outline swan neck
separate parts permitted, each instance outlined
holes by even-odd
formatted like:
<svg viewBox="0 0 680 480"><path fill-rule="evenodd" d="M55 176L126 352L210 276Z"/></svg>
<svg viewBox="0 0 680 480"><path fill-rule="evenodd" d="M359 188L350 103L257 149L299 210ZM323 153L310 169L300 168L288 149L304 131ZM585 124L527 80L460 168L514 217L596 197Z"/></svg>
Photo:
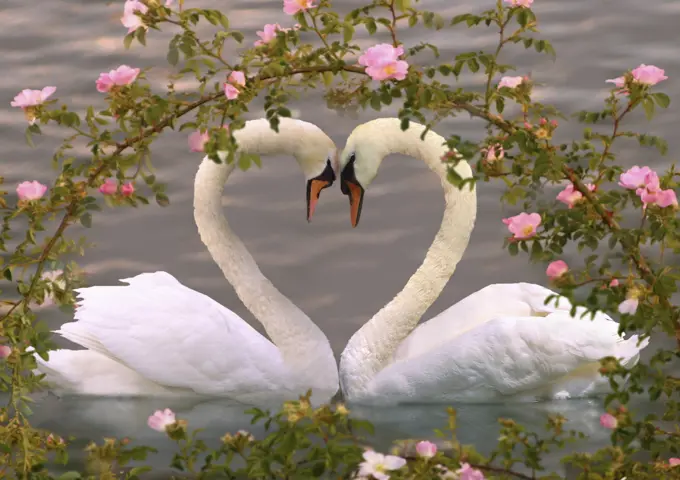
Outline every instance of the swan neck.
<svg viewBox="0 0 680 480"><path fill-rule="evenodd" d="M338 387L337 367L328 339L309 317L277 289L261 272L254 259L240 239L231 230L222 208L222 197L224 186L234 168L235 164L217 164L206 156L201 163L195 178L194 193L194 216L200 237L212 257L245 306L262 325L269 337L278 348L288 369L304 384L321 393ZM284 153L295 155L300 140L299 132L288 136L284 125L277 134L266 126L254 123L260 120L246 123L246 127L238 131L235 135L240 151L257 154Z"/></svg>
<svg viewBox="0 0 680 480"><path fill-rule="evenodd" d="M441 159L448 150L444 144L445 139L433 132L429 131L424 140L419 139L425 127L412 124L407 131L402 131L397 122L380 127L384 136L382 142L384 156L391 153L401 153L424 161L432 171L439 176L444 193L445 209L441 225L422 263L400 292L365 324L350 340L340 359L340 379L343 392L350 400L366 391L372 378L388 365L401 342L412 332L426 311L439 296L453 274L467 247L476 217L476 190L470 190L467 184L462 191L448 182L446 166ZM472 173L467 162L460 162L455 168L462 178L471 177Z"/></svg>

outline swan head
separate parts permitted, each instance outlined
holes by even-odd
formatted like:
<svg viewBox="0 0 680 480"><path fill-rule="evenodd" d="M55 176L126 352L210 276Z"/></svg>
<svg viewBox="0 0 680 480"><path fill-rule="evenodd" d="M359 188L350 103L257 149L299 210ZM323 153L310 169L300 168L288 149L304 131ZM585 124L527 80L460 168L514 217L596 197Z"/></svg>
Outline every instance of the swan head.
<svg viewBox="0 0 680 480"><path fill-rule="evenodd" d="M365 191L375 178L382 161L389 152L389 146L394 119L377 119L358 126L350 135L342 152L339 157L338 168L340 174L342 194L349 196L350 208L352 227L357 227L360 218ZM397 120L397 130L399 125Z"/></svg>

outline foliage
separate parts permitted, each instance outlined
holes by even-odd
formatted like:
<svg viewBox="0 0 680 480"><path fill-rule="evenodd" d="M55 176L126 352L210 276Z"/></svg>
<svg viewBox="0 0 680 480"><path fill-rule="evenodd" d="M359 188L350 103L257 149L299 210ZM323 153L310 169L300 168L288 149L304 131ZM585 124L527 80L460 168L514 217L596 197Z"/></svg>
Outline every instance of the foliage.
<svg viewBox="0 0 680 480"><path fill-rule="evenodd" d="M218 10L190 8L188 0L175 5L144 0L145 12L132 13L146 25L125 35L125 47L144 42L156 30L174 28L166 60L176 68L165 92L155 92L146 81L144 72L105 91L107 105L78 112L53 99L23 109L31 122L25 132L29 146L45 125L53 125L68 133L52 159L56 176L46 195L15 202L1 191L3 276L13 287L5 289L0 331L7 353L0 379L11 398L0 414L0 470L3 478L54 478L46 466L47 458L67 459L66 441L29 425L31 393L41 388L41 376L34 374L36 354L46 359L53 344L34 307L52 300L67 310L74 306L73 288L83 282L76 262L64 264L62 258L83 254L88 242L67 236L73 224L91 228L103 201L91 190L99 187L109 207L141 207L154 200L164 207L170 203L164 185L157 180L150 157L153 141L167 129L209 133L204 149L218 163L217 150L228 150L227 162L237 161L244 171L259 159L238 155L232 132L242 127L250 102L258 96L265 99L265 114L275 130L281 117L292 116L288 105L309 90L323 89L328 108L343 112L397 106L404 129L413 120L434 128L443 119L463 113L486 121L486 137L481 143L451 135L448 146L474 165L475 178L463 181L451 167L448 179L462 188L469 182L500 181L506 185L501 201L540 215L540 228L527 239L508 238L505 243L511 255L525 254L533 262L557 261L571 245L583 253L583 263L555 279L555 286L576 304L614 314L629 300L637 306L620 315L620 332L665 335L676 341L674 348L658 348L650 360L626 369L613 358L603 358L601 371L613 388L604 405L616 419L611 445L595 453L576 453L563 458L586 479L643 479L680 478L680 469L669 466L667 457L680 455L680 379L667 373L679 364L680 311L673 299L680 278L674 255L680 252L677 205L644 200L643 193L615 185L624 170L616 161L615 145L626 139L666 154L666 143L656 136L626 130L625 120L640 108L649 118L670 103L669 97L627 72L599 111L575 113L577 120L586 124L582 138L558 144L552 136L563 114L532 99L533 80L525 77L515 86L497 86L498 77L515 68L499 61L503 49L517 47L555 56L552 44L540 37L537 17L523 2L499 1L486 11L449 18L420 8L417 0L375 0L341 17L326 0L293 15L301 27L279 31L261 45L242 49L237 62L228 61L223 53L242 44L245 35L231 27L228 17ZM172 468L194 478L283 478L352 477L370 440L360 436L361 429L370 427L350 418L343 406L313 408L305 396L275 414L253 410L254 421L266 422L269 435L262 439L251 439L247 433L224 436L221 447L212 451L180 420L167 428L168 435L179 447ZM408 464L389 473L394 478L445 478L467 465L491 478L561 478L545 472L541 457L580 435L565 429L566 418L549 418L546 437L530 432L511 420L503 419L498 447L486 458L455 439L455 411L451 408L445 446L431 459L400 449ZM426 42L406 46L400 61L411 61L429 52L436 57L425 66L409 65L405 78L374 81L355 59L362 52L354 37L357 29L375 37L385 31L396 48L403 28L464 29L499 33L496 51L459 52L454 58L442 58L436 45ZM132 447L129 439L108 439L88 447L90 478L139 478L147 469L138 467L120 473L120 467L154 452L148 447ZM658 403L663 413L640 418L625 407L633 395L644 395ZM538 194L551 185L570 185L578 200L564 207ZM245 86L234 81L231 100L225 96L224 77L234 71L245 72ZM458 87L459 77L470 74L482 77L484 89L471 90ZM673 166L658 179L665 190L676 189L678 174ZM217 28L211 40L200 39L194 29L205 22ZM190 94L177 89L177 83L188 79L199 84ZM76 161L76 149L85 144L91 155L87 162ZM459 159L451 153L445 159L452 168ZM57 477L64 480L82 477L74 472ZM107 193L105 179L114 179L114 189ZM625 219L633 214L639 220L631 227ZM487 156L492 147L504 155Z"/></svg>

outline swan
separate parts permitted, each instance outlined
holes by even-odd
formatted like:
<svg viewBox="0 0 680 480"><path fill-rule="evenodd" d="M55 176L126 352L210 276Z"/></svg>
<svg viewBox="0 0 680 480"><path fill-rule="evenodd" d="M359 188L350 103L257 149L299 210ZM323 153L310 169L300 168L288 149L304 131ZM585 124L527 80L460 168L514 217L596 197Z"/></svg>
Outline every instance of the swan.
<svg viewBox="0 0 680 480"><path fill-rule="evenodd" d="M618 335L618 324L603 313L597 313L592 321L580 317L587 309L577 308L575 318L570 315L571 304L562 296L558 305L545 305L544 300L555 293L538 285L523 283L490 285L472 294L423 324L417 325L422 316L440 294L452 275L468 244L476 216L476 192L468 186L461 190L448 182L446 167L441 158L447 151L444 138L430 130L421 141L425 127L412 122L406 131L401 131L399 118L381 118L360 125L351 133L339 158L341 189L349 197L352 226L358 225L365 190L375 178L382 160L391 153L399 153L421 159L440 177L446 204L442 224L421 265L398 294L351 337L340 357L340 385L345 398L350 402L374 404L465 402L530 401L591 396L602 392L609 384L598 372L600 358L610 355L620 358L628 365L636 364L648 338L639 345L637 335L626 340ZM461 160L455 168L460 177L469 178L472 174L469 164Z"/></svg>
<svg viewBox="0 0 680 480"><path fill-rule="evenodd" d="M194 181L194 217L201 240L246 307L264 327L272 342L230 310L208 297L183 285L169 273L159 271L122 279L126 286L96 286L77 290L79 303L75 313L75 321L63 324L56 333L86 349L82 350L61 349L50 352L48 361L36 357L38 372L45 374L55 393L104 396L174 396L179 395L218 396L248 403L267 401L274 398L293 399L311 387L316 399L330 399L339 389L337 366L329 341L320 329L264 276L242 242L231 230L222 212L221 199L225 183L237 162L217 164L206 156L200 165ZM278 134L271 129L266 119L247 121L244 128L232 132L242 152L262 154L286 153L295 156L307 180L307 212L310 219L322 189L331 185L335 179L336 148L332 140L317 126L300 120L281 118Z"/></svg>

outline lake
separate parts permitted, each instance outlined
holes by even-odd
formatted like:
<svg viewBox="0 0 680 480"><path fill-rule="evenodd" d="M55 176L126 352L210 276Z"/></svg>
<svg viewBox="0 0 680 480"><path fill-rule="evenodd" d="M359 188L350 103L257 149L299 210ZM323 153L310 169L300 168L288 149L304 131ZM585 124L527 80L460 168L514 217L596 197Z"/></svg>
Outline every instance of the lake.
<svg viewBox="0 0 680 480"><path fill-rule="evenodd" d="M346 199L337 187L324 191L312 224L305 222L304 182L293 159L263 158L263 169L233 174L224 199L232 227L248 246L267 278L323 328L338 356L350 336L400 289L420 263L440 223L443 207L438 179L419 161L390 157L366 197L360 227L351 229ZM82 111L87 105L104 106L103 96L94 89L98 74L124 64L136 67L160 66L152 77L159 92L164 88L165 56L169 34L150 31L146 49L136 44L127 52L122 45L125 30L119 22L123 2L62 0L34 2L4 0L0 13L0 67L4 80L0 83L1 167L9 191L21 180L51 181L50 156L67 131L48 128L32 150L24 142L25 124L22 113L8 104L20 89L57 85L57 98ZM664 68L669 79L658 87L676 101L680 92L680 58L678 54L680 1L588 0L535 0L534 9L539 18L542 35L555 45L557 60L517 47L510 48L503 60L518 65L518 74L530 73L536 82L535 99L571 113L584 109L599 109L609 90L604 81L644 62ZM81 261L89 285L106 285L145 271L166 270L186 285L212 297L254 324L199 240L192 218L192 179L202 155L188 152L186 132L166 132L154 143L153 156L159 179L167 183L171 205L165 209L154 205L140 209L103 209L89 230L71 228L71 235L84 234L95 244ZM479 218L467 252L444 292L426 315L426 319L489 283L526 281L545 284L544 265L529 265L524 257L510 257L501 247L507 231L500 218L519 213L519 208L500 204L501 183L478 185ZM167 407L153 400L138 401L47 398L36 407L36 424L95 439L108 435L128 435L158 447L166 460L171 454L166 438L146 428L145 420L154 409ZM534 428L542 428L546 412L562 412L592 436L577 448L594 449L608 441L608 433L599 427L600 402L587 400L528 405L459 405L461 440L474 443L483 450L497 441L497 417L512 416ZM425 436L445 423L445 408L412 406L387 409L356 408L354 412L377 423L379 445L410 436ZM641 112L632 116L627 128L663 136L669 141L669 156L628 143L615 149L623 163L667 167L680 152L679 109L673 107L648 123ZM281 11L281 1L186 0L186 5L221 8L246 36L244 45L251 45L263 24L278 22L287 27L293 24ZM492 50L498 38L494 31L477 30L470 34L463 27L439 32L403 29L401 39L409 46L425 40L438 44L444 59L469 50ZM301 118L321 126L340 146L356 124L380 116L395 116L396 110L362 112L358 118L342 117L324 107L319 91L291 104ZM177 405L177 412L195 426L208 425L215 435L249 426L240 406L208 401L198 405ZM462 115L444 121L437 130L445 136L454 133L476 140L485 134L481 123ZM420 4L447 17L491 7L493 0L455 2L434 0ZM575 139L581 128L574 120L560 122L559 135ZM39 313L54 328L71 318L53 309ZM481 89L481 77L462 76L461 86ZM387 37L359 37L362 48ZM346 12L364 2L344 0L341 10ZM251 107L251 118L263 115L260 103ZM652 408L641 400L634 407L644 412ZM550 467L563 471L555 461Z"/></svg>

